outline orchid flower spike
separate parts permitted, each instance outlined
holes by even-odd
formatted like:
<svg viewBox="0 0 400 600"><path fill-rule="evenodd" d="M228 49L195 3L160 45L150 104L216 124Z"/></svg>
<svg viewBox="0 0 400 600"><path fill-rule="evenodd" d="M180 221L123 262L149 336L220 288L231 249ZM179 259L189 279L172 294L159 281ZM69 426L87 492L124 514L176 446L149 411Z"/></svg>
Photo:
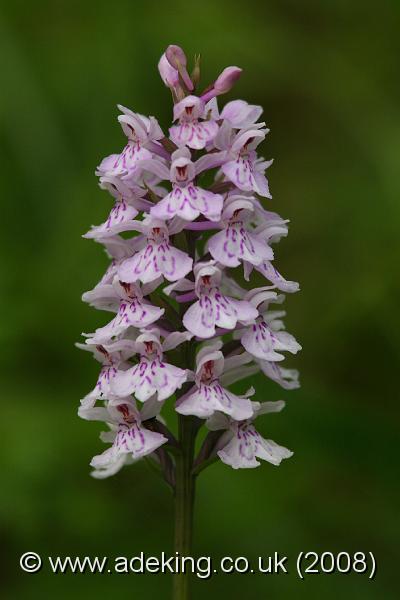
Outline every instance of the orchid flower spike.
<svg viewBox="0 0 400 600"><path fill-rule="evenodd" d="M100 435L108 448L90 461L93 477L100 479L114 475L123 467L144 458L153 464L175 493L179 528L176 551L185 554L194 495L194 482L197 475L216 460L235 469L258 467L261 460L277 466L293 452L265 437L254 423L261 415L280 412L285 402L271 402L266 397L279 391L299 388L299 372L286 366L287 357L294 357L302 347L285 328L284 294L298 292L299 284L282 276L275 265L276 244L288 235L289 221L271 210L264 199L272 200L266 170L273 164L258 153L269 132L262 118L263 107L236 98L218 107L222 95L232 90L243 70L230 65L201 93L197 92L200 75L199 56L191 66L182 47L170 44L157 64L162 81L171 90L173 103L170 127L164 134L155 117L141 114L119 104L118 122L126 139L121 150L102 159L96 171L104 198L110 197L112 203L104 212L104 222L91 227L84 237L99 243L110 262L99 282L81 297L92 307L109 314L77 347L92 354L100 368L93 389L82 398L77 413L83 419L105 422L110 430ZM204 432L201 445L195 441L201 428ZM165 418L179 422L172 428ZM262 385L266 377L272 386Z"/></svg>

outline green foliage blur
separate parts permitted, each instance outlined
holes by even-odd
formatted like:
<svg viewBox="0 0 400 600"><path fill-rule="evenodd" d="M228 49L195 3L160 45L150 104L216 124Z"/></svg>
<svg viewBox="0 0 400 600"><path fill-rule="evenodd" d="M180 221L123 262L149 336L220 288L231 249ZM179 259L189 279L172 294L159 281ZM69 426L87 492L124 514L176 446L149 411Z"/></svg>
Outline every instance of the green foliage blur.
<svg viewBox="0 0 400 600"><path fill-rule="evenodd" d="M78 400L93 386L98 368L93 359L73 348L81 333L106 323L109 315L94 311L80 301L81 293L94 285L105 270L107 260L99 245L80 238L90 225L102 222L110 206L109 197L97 187L94 169L102 157L123 147L124 137L116 120L118 102L141 113L156 115L165 129L171 119L171 100L158 75L157 60L169 42L182 45L189 56L202 53L202 80L205 86L226 66L234 63L245 69L240 81L226 99L238 97L263 106L270 133L264 147L265 156L276 160L269 172L273 200L267 205L291 221L290 236L275 247L277 266L287 278L301 281L301 292L287 299L287 327L303 345L303 353L288 362L301 370L302 390L289 393L256 377L257 400L288 400L284 413L264 417L260 429L267 436L295 451L293 457L277 468L267 464L248 472L235 472L222 464L214 465L199 477L196 513L195 554L264 557L276 551L289 557L289 575L222 575L194 583L193 598L332 598L396 599L399 527L397 380L399 357L399 181L400 123L399 97L400 5L395 1L297 0L170 2L45 0L0 2L0 123L2 212L1 341L2 388L0 525L3 551L1 587L4 600L96 597L169 598L170 576L108 575L52 575L47 567L34 576L20 572L18 557L29 549L43 555L147 555L173 551L173 505L170 491L142 462L103 482L90 478L88 462L104 447L97 437L101 427L77 419ZM295 573L295 557L299 551L373 551L379 566L374 582L363 575L313 575L301 583Z"/></svg>

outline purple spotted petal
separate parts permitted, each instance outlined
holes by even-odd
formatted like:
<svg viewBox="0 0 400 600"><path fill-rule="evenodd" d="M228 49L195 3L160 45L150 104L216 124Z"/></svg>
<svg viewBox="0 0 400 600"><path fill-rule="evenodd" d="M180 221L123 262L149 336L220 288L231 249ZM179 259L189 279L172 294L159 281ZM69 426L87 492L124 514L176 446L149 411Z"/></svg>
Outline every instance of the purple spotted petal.
<svg viewBox="0 0 400 600"><path fill-rule="evenodd" d="M173 190L151 209L151 215L157 218L164 220L170 219L177 216L187 221L194 221L200 214L212 221L220 221L223 200L222 196L200 188L190 183L187 187L174 186Z"/></svg>
<svg viewBox="0 0 400 600"><path fill-rule="evenodd" d="M117 395L123 397L133 393L137 399L144 402L156 393L158 401L162 401L170 396L183 385L187 378L187 371L164 362L158 359L149 359L143 356L139 363L126 371L119 371L113 383L113 392Z"/></svg>
<svg viewBox="0 0 400 600"><path fill-rule="evenodd" d="M258 265L264 261L273 258L273 253L271 249L261 237L246 230L243 223L238 222L229 224L225 229L217 233L210 238L208 242L208 248L213 258L222 264L231 268L239 266L241 261L246 261L254 265Z"/></svg>
<svg viewBox="0 0 400 600"><path fill-rule="evenodd" d="M208 385L202 384L196 388L194 392L184 397L183 401L179 403L176 409L180 414L197 416L201 418L206 418L212 415L216 411L222 412L237 420L249 419L253 414L253 409L251 401L246 398L237 396L222 387L217 380Z"/></svg>
<svg viewBox="0 0 400 600"><path fill-rule="evenodd" d="M176 281L184 277L191 270L193 261L187 254L175 248L166 241L159 244L155 243L148 243L146 247L139 251L130 258L123 260L118 269L118 273L121 280L130 283L138 281L145 283L153 281L162 276L169 281Z"/></svg>
<svg viewBox="0 0 400 600"><path fill-rule="evenodd" d="M152 453L169 440L161 434L147 430L138 423L130 424L121 424L118 429L113 445L101 454L94 457L90 464L96 469L107 469L120 462L121 457L129 454L135 460Z"/></svg>
<svg viewBox="0 0 400 600"><path fill-rule="evenodd" d="M218 454L222 461L235 469L242 468L253 468L259 466L258 457L274 465L279 465L282 459L291 457L293 453L287 449L277 444L271 440L265 440L255 429L253 425L249 424L238 424L232 428L234 433L233 437L229 442Z"/></svg>
<svg viewBox="0 0 400 600"><path fill-rule="evenodd" d="M195 121L193 122L185 122L170 128L170 137L175 144L179 146L185 145L193 149L201 149L205 148L206 144L212 141L218 132L218 124L214 121L205 121L201 122Z"/></svg>
<svg viewBox="0 0 400 600"><path fill-rule="evenodd" d="M157 321L164 313L164 309L142 302L137 299L131 301L125 300L120 301L119 309L116 317L105 326L96 330L92 340L95 344L103 344L108 342L114 337L119 335L131 326L137 328L143 328L148 326Z"/></svg>
<svg viewBox="0 0 400 600"><path fill-rule="evenodd" d="M256 319L258 315L258 311L250 302L237 300L227 297L220 293L218 289L214 288L207 294L201 294L198 301L196 302L188 309L183 318L183 323L187 330L201 338L209 338L215 335L215 329L217 326L225 329L234 329L238 321L242 323L246 323Z"/></svg>

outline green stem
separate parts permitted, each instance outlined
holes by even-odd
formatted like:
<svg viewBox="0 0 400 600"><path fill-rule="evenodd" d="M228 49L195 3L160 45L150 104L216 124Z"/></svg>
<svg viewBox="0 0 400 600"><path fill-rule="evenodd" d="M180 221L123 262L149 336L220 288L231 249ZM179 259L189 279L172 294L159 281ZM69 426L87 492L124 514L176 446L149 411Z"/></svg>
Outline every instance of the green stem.
<svg viewBox="0 0 400 600"><path fill-rule="evenodd" d="M179 439L181 451L176 455L176 476L175 499L175 551L179 552L179 556L190 556L192 547L193 518L193 514L195 490L195 476L192 472L194 457L194 451L196 432L196 423L194 418L189 416L179 416ZM174 575L174 589L173 600L188 600L189 596L189 586L191 574L189 571L185 573L178 573Z"/></svg>
<svg viewBox="0 0 400 600"><path fill-rule="evenodd" d="M178 442L180 451L178 451L175 460L175 551L179 553L179 557L191 556L192 552L193 522L193 516L195 493L195 481L196 477L193 473L194 456L196 435L199 427L199 421L196 417L179 415L179 435ZM189 588L191 573L187 572L174 574L173 600L189 600ZM183 344L181 351L182 363L186 368L194 369L195 345L193 340ZM185 240L189 254L194 260L196 248L196 237L191 232L185 231ZM179 395L183 395L191 385L185 383ZM180 306L180 317L182 317L184 308Z"/></svg>

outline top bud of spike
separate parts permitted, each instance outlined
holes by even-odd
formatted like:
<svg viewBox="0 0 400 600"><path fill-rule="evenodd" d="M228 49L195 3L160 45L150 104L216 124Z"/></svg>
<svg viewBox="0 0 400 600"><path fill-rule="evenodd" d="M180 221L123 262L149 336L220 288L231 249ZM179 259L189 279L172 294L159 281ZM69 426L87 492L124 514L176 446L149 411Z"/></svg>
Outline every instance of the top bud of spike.
<svg viewBox="0 0 400 600"><path fill-rule="evenodd" d="M189 91L193 91L194 87L186 68L187 61L186 56L183 50L179 46L175 45L170 45L166 50L165 55L167 60L171 66L178 71L185 85Z"/></svg>
<svg viewBox="0 0 400 600"><path fill-rule="evenodd" d="M183 49L176 45L169 45L165 53L167 59L171 66L178 70L179 69L179 65L185 67L187 63L187 59Z"/></svg>
<svg viewBox="0 0 400 600"><path fill-rule="evenodd" d="M161 57L158 65L158 69L161 77L165 85L171 88L176 88L179 84L179 75L177 70L173 67L171 65L164 53Z"/></svg>
<svg viewBox="0 0 400 600"><path fill-rule="evenodd" d="M185 52L180 46L174 45L169 45L160 59L158 67L161 77L166 85L171 89L175 104L192 93L198 85L200 77L200 56L195 56L195 64L191 75L189 75L187 68L187 58ZM241 75L242 69L236 66L229 66L224 69L213 83L205 89L201 97L205 103L215 97L229 92Z"/></svg>

